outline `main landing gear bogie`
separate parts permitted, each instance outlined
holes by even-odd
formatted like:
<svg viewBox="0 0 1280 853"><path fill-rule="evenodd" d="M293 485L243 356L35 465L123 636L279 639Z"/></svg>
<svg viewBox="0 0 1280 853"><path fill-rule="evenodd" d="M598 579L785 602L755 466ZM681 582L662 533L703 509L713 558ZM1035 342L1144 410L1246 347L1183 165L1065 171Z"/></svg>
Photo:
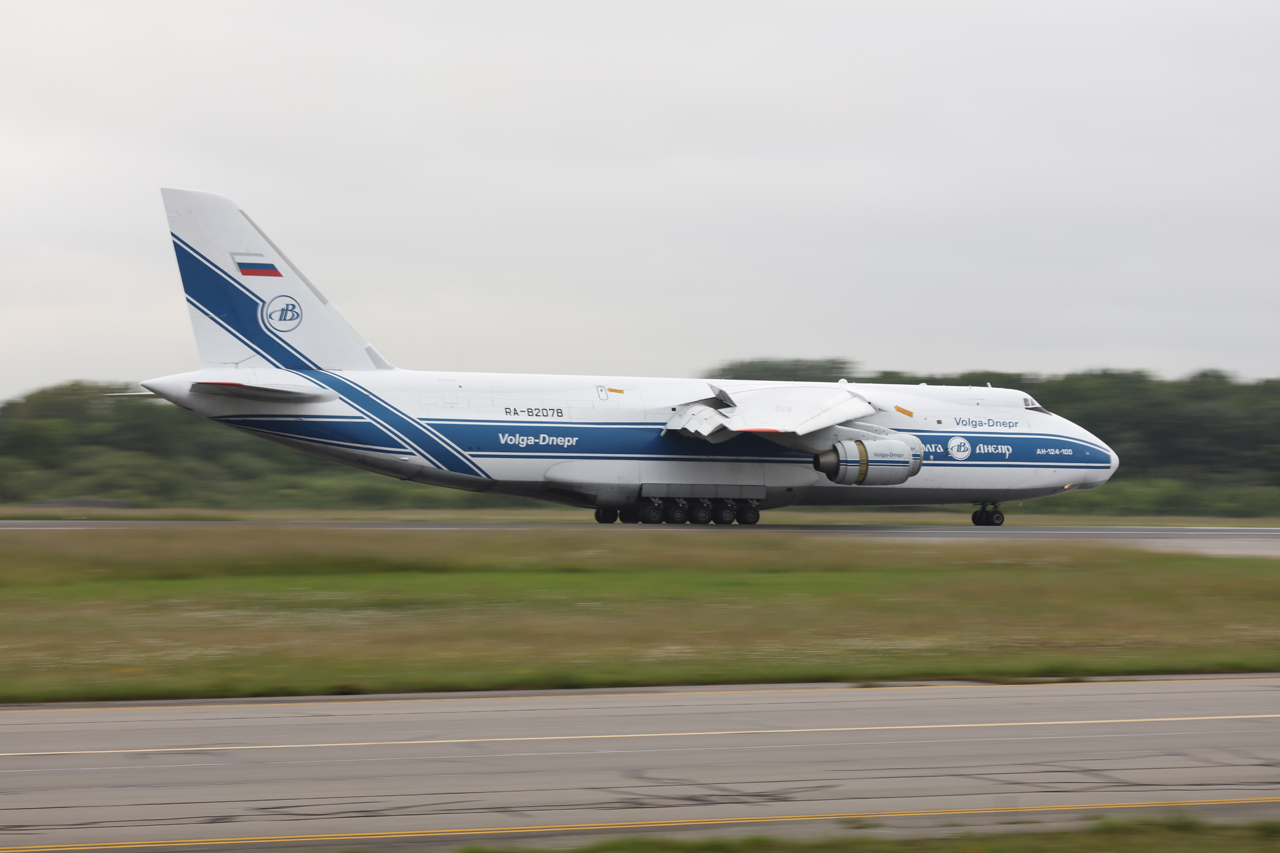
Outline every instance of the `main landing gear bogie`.
<svg viewBox="0 0 1280 853"><path fill-rule="evenodd" d="M971 517L972 523L976 526L1002 526L1005 520L1005 516L1000 510L998 505L994 505L989 509L984 506L974 511Z"/></svg>
<svg viewBox="0 0 1280 853"><path fill-rule="evenodd" d="M713 510L709 503L699 501L689 505L688 519L689 523L699 525L704 525L712 523L713 519Z"/></svg>
<svg viewBox="0 0 1280 853"><path fill-rule="evenodd" d="M721 525L736 523L747 526L758 524L760 517L760 510L752 501L744 501L692 499L688 500L669 499L655 500L636 506L620 510L610 509L596 509L594 517L598 523L611 524L617 521L627 524L681 524L688 523L700 525L712 524Z"/></svg>
<svg viewBox="0 0 1280 853"><path fill-rule="evenodd" d="M641 524L659 524L663 522L666 516L662 503L650 503L641 506L639 512Z"/></svg>
<svg viewBox="0 0 1280 853"><path fill-rule="evenodd" d="M736 519L736 509L732 503L727 501L719 501L712 505L712 520L717 525L725 525L734 523Z"/></svg>

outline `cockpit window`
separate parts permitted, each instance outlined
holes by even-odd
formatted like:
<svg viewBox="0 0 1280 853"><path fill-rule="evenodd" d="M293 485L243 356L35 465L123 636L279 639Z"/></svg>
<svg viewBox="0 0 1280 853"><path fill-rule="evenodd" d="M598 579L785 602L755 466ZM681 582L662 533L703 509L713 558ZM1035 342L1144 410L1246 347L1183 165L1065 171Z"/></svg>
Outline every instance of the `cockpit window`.
<svg viewBox="0 0 1280 853"><path fill-rule="evenodd" d="M1027 410L1039 412L1047 414L1051 414L1048 410L1043 407L1031 397L1024 396L1024 406Z"/></svg>

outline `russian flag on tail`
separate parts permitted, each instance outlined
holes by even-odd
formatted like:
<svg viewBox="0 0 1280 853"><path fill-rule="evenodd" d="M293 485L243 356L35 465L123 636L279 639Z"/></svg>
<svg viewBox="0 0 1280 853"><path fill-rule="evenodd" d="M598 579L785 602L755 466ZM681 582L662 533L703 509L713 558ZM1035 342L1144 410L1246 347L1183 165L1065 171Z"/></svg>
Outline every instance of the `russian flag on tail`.
<svg viewBox="0 0 1280 853"><path fill-rule="evenodd" d="M257 276L284 277L275 264L253 260L241 260L245 257L262 258L262 255L255 253L232 253L233 260L242 276Z"/></svg>
<svg viewBox="0 0 1280 853"><path fill-rule="evenodd" d="M282 274L274 264L237 261L237 265L242 276L267 276L282 277Z"/></svg>

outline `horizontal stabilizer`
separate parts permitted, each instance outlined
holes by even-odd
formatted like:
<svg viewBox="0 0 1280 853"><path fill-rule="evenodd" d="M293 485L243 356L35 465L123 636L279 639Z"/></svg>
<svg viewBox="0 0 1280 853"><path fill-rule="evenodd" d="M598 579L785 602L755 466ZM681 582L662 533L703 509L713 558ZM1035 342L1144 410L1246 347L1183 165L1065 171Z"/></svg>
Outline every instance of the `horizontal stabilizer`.
<svg viewBox="0 0 1280 853"><path fill-rule="evenodd" d="M270 385L229 382L204 381L191 383L191 392L267 402L304 403L323 402L337 399L338 395L332 390L315 386L295 385Z"/></svg>

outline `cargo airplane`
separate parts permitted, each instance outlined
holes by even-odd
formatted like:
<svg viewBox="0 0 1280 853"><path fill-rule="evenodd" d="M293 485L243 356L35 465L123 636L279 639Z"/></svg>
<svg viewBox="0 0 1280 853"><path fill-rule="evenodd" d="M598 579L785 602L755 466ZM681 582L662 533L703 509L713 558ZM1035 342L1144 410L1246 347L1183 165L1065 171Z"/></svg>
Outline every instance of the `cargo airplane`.
<svg viewBox="0 0 1280 853"><path fill-rule="evenodd" d="M1022 391L984 387L646 378L605 375L541 375L414 371L394 368L360 335L251 219L228 197L202 192L166 188L162 194L202 365L200 370L142 382L151 393L218 423L321 458L404 480L459 489L540 499L593 510L598 523L756 524L763 509L790 506L868 506L975 505L973 524L999 527L1005 521L1000 504L1101 487L1119 466L1115 452L1087 430L1047 411Z"/></svg>

